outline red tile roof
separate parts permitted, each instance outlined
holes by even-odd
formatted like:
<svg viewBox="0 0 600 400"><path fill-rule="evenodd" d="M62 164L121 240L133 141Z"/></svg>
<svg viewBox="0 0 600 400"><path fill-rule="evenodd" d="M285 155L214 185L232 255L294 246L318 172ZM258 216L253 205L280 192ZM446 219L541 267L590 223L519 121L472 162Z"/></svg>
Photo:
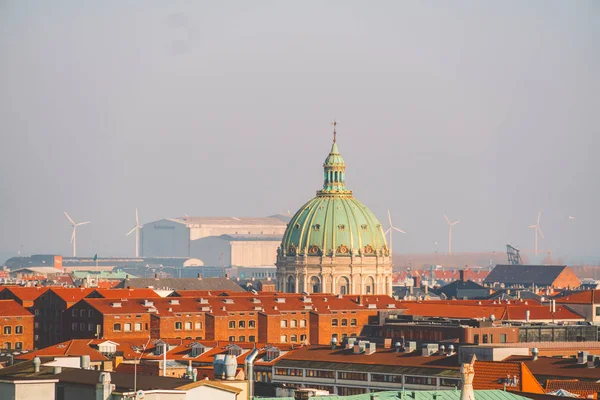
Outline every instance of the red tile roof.
<svg viewBox="0 0 600 400"><path fill-rule="evenodd" d="M50 290L59 297L63 299L66 303L74 303L78 301L86 296L91 293L95 289L89 288L62 288L52 287Z"/></svg>
<svg viewBox="0 0 600 400"><path fill-rule="evenodd" d="M535 376L579 379L596 381L600 379L600 368L587 368L586 364L581 365L577 363L577 358L566 358L540 357L534 362L531 357L517 356L511 356L504 361L520 361L524 362Z"/></svg>
<svg viewBox="0 0 600 400"><path fill-rule="evenodd" d="M20 287L14 286L16 287L10 286L12 287L5 287L1 292L7 291L12 293L16 297L17 297L23 301L32 301L38 298L42 294L46 292L46 291L50 289L49 287Z"/></svg>
<svg viewBox="0 0 600 400"><path fill-rule="evenodd" d="M32 316L32 314L17 302L13 300L0 300L0 317L24 316Z"/></svg>
<svg viewBox="0 0 600 400"><path fill-rule="evenodd" d="M14 358L22 360L30 360L36 357L79 357L83 355L89 355L91 361L105 361L109 359L103 355L96 349L90 347L91 339L75 339L54 345L35 351L24 354Z"/></svg>
<svg viewBox="0 0 600 400"><path fill-rule="evenodd" d="M592 398L597 399L600 392L600 382L596 382L580 381L576 379L570 380L556 380L550 379L546 381L546 393L550 393L560 389L579 395L580 398Z"/></svg>
<svg viewBox="0 0 600 400"><path fill-rule="evenodd" d="M475 371L473 386L475 390L505 390L524 392L529 392L542 394L544 391L542 387L529 370L526 365L521 362L507 362L479 361L477 360L474 365Z"/></svg>
<svg viewBox="0 0 600 400"><path fill-rule="evenodd" d="M587 290L589 291L574 292L567 295L555 298L556 303L579 304L600 304L600 290Z"/></svg>
<svg viewBox="0 0 600 400"><path fill-rule="evenodd" d="M148 288L122 289L109 289L97 288L90 293L86 297L96 296L97 295L103 298L113 299L126 298L157 298L161 297L153 290Z"/></svg>
<svg viewBox="0 0 600 400"><path fill-rule="evenodd" d="M549 306L543 305L535 301L519 302L462 300L427 300L425 301L402 301L400 307L405 309L403 313L407 315L417 315L427 317L472 318L490 318L492 314L498 320L513 320L524 321L526 318L526 311L529 310L531 320L566 320L583 321L584 318L565 307L558 305L553 316Z"/></svg>
<svg viewBox="0 0 600 400"><path fill-rule="evenodd" d="M373 364L395 366L404 366L459 370L458 358L457 354L450 356L440 355L422 356L419 352L405 353L398 353L391 349L382 349L378 348L374 354L354 354L353 349L337 348L333 350L329 347L312 345L299 348L285 357L286 360L309 361L320 360L330 362L350 363L355 364Z"/></svg>

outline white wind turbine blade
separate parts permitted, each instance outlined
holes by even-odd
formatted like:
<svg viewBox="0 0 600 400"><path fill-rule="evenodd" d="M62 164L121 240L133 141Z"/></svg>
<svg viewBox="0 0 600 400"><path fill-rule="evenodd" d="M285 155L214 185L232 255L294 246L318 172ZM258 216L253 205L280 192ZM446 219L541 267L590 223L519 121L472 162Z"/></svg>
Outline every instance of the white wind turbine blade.
<svg viewBox="0 0 600 400"><path fill-rule="evenodd" d="M451 223L449 219L446 214L444 214L444 218L445 218L448 224L452 224Z"/></svg>
<svg viewBox="0 0 600 400"><path fill-rule="evenodd" d="M540 210L538 214L537 220L537 224L539 227L541 215L542 211Z"/></svg>
<svg viewBox="0 0 600 400"><path fill-rule="evenodd" d="M71 217L65 212L64 213L67 218L71 223L73 225L75 225L75 223Z"/></svg>
<svg viewBox="0 0 600 400"><path fill-rule="evenodd" d="M539 225L529 225L528 228L535 228Z"/></svg>
<svg viewBox="0 0 600 400"><path fill-rule="evenodd" d="M388 229L383 233L386 235L390 232L392 228L390 228Z"/></svg>
<svg viewBox="0 0 600 400"><path fill-rule="evenodd" d="M70 241L72 244L75 238L76 232L76 226L77 225L73 226L73 229L71 239Z"/></svg>
<svg viewBox="0 0 600 400"><path fill-rule="evenodd" d="M456 221L451 223L451 226L453 226L459 223L461 221L459 220Z"/></svg>
<svg viewBox="0 0 600 400"><path fill-rule="evenodd" d="M138 227L136 226L130 230L126 235L127 236L128 236L135 231Z"/></svg>
<svg viewBox="0 0 600 400"><path fill-rule="evenodd" d="M83 222L75 224L77 226L86 225L84 224L89 224L90 222L91 221L86 221L84 222Z"/></svg>
<svg viewBox="0 0 600 400"><path fill-rule="evenodd" d="M401 233L406 234L406 232L398 228L394 227L392 229Z"/></svg>
<svg viewBox="0 0 600 400"><path fill-rule="evenodd" d="M388 218L390 226L391 227L393 226L391 216L390 210L388 208Z"/></svg>
<svg viewBox="0 0 600 400"><path fill-rule="evenodd" d="M544 239L544 236L541 229L539 225L537 227L537 231L538 231L542 239Z"/></svg>
<svg viewBox="0 0 600 400"><path fill-rule="evenodd" d="M138 210L136 207L136 227L139 226L139 219Z"/></svg>

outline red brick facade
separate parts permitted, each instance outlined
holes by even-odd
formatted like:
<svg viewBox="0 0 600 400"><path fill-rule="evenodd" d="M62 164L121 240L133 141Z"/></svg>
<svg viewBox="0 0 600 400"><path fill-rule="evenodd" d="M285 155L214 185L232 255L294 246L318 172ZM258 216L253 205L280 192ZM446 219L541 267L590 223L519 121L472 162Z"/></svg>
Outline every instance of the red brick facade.
<svg viewBox="0 0 600 400"><path fill-rule="evenodd" d="M32 314L19 304L12 300L0 300L0 348L4 350L34 350L34 318Z"/></svg>

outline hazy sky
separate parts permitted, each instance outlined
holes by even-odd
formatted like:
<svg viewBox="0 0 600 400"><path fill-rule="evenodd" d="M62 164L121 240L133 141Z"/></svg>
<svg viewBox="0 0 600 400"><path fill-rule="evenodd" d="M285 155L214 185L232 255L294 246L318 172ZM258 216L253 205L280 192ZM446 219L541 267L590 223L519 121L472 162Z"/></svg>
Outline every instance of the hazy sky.
<svg viewBox="0 0 600 400"><path fill-rule="evenodd" d="M539 246L567 259L600 259L600 163L597 158L600 141L600 2L596 1L267 1L48 1L0 0L0 252L5 258L17 253L71 253L70 227L63 210L79 221L93 221L78 231L79 254L134 255L134 240L124 235L134 224L134 209L138 207L143 222L186 214L202 216L262 216L298 208L322 186L322 163L331 147L331 119L338 118L338 144L347 164L347 186L384 221L389 207L396 224L409 233L394 240L395 252L430 252L438 239L440 252L447 249L447 225L442 214L462 221L454 228L454 251L502 250L508 241L525 249L533 248L533 225L539 209L543 210L541 225L546 237Z"/></svg>

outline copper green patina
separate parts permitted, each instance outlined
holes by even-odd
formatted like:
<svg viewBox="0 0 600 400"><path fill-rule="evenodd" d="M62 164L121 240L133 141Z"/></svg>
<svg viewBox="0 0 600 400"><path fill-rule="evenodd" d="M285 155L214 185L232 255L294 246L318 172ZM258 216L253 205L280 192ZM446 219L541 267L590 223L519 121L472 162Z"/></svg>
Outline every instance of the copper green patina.
<svg viewBox="0 0 600 400"><path fill-rule="evenodd" d="M340 153L334 135L334 141L330 152L323 165L324 171L324 181L323 188L317 192L317 196L302 206L292 218L283 237L281 251L288 255L324 255L347 256L359 254L365 256L380 254L388 254L387 244L381 224L370 210L353 196L352 192L345 187L345 173L346 165Z"/></svg>

